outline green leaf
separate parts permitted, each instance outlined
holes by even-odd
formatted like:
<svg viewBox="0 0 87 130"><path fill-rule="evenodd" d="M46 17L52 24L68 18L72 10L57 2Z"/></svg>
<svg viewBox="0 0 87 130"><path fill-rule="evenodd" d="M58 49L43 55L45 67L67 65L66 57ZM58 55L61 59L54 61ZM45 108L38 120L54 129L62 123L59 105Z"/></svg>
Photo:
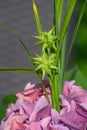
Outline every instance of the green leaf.
<svg viewBox="0 0 87 130"><path fill-rule="evenodd" d="M7 95L2 99L2 104L0 106L0 121L4 118L6 113L6 109L7 109L9 104L11 103L15 103L17 99L18 98L14 95L11 94Z"/></svg>
<svg viewBox="0 0 87 130"><path fill-rule="evenodd" d="M70 0L69 4L68 5L64 19L62 27L61 36L60 35L62 41L62 39L63 39L65 34L70 21L70 19L71 17L76 4L76 0Z"/></svg>
<svg viewBox="0 0 87 130"><path fill-rule="evenodd" d="M29 50L22 39L18 36L18 38L25 51L28 57L28 60L29 58L32 63L33 65L32 58L32 57Z"/></svg>
<svg viewBox="0 0 87 130"><path fill-rule="evenodd" d="M41 26L39 17L37 7L35 3L35 0L33 0L33 10L36 23L37 29L39 34L39 36L42 31L42 27Z"/></svg>
<svg viewBox="0 0 87 130"><path fill-rule="evenodd" d="M71 81L69 80L75 80L77 82L74 84L81 86L82 88L87 90L87 78L78 67L75 67L69 70L65 73L65 78L64 76L65 80Z"/></svg>
<svg viewBox="0 0 87 130"><path fill-rule="evenodd" d="M80 69L87 78L87 57L83 58L80 56L77 60L76 58L76 63L77 63Z"/></svg>
<svg viewBox="0 0 87 130"><path fill-rule="evenodd" d="M76 85L80 85L83 89L87 90L87 77L85 77L83 73L81 72L83 71L78 70L74 78L76 82Z"/></svg>
<svg viewBox="0 0 87 130"><path fill-rule="evenodd" d="M0 25L1 25L11 32L11 33L17 37L24 49L29 59L31 60L32 64L33 64L32 60L32 56L31 56L30 52L22 39L17 33L6 24L2 21L0 19Z"/></svg>
<svg viewBox="0 0 87 130"><path fill-rule="evenodd" d="M66 56L66 62L65 69L66 69L68 62L71 51L73 45L76 37L76 35L78 31L79 26L81 22L83 14L84 14L85 9L87 5L87 2L85 0L84 2L81 9L77 22L74 30L73 33L70 43L70 44L67 55Z"/></svg>
<svg viewBox="0 0 87 130"><path fill-rule="evenodd" d="M60 26L62 13L63 5L64 0L57 0L56 7L57 5L57 11L56 16L58 20L58 29L60 33Z"/></svg>
<svg viewBox="0 0 87 130"><path fill-rule="evenodd" d="M64 76L64 80L74 80L76 74L78 69L76 65L75 67L70 69L66 72L65 72Z"/></svg>
<svg viewBox="0 0 87 130"><path fill-rule="evenodd" d="M13 103L15 103L17 99L17 97L16 96L12 94L9 94L5 96L2 100L2 105L4 106L8 106L8 104Z"/></svg>
<svg viewBox="0 0 87 130"><path fill-rule="evenodd" d="M65 59L66 45L66 35L63 41L63 43L61 49L60 63L60 87L62 87L64 79L65 67Z"/></svg>
<svg viewBox="0 0 87 130"><path fill-rule="evenodd" d="M34 69L24 68L0 68L0 72L35 72L35 70Z"/></svg>
<svg viewBox="0 0 87 130"><path fill-rule="evenodd" d="M5 116L7 107L5 106L0 105L0 123Z"/></svg>
<svg viewBox="0 0 87 130"><path fill-rule="evenodd" d="M74 10L76 4L76 0L70 0L68 5L64 19L61 32L60 35L60 41L58 45L58 58L59 56L59 55L62 43L65 35L67 31L68 26L70 21L70 19Z"/></svg>
<svg viewBox="0 0 87 130"><path fill-rule="evenodd" d="M59 38L60 32L60 26L62 13L63 4L64 0L52 0L52 4L54 16L53 23L55 27L55 33Z"/></svg>

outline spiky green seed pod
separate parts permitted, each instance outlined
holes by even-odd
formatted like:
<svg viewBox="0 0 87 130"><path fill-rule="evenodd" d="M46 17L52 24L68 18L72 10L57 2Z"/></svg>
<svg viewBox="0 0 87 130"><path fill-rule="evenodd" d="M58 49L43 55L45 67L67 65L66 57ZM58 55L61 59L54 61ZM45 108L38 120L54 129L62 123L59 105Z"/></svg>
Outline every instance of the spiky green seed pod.
<svg viewBox="0 0 87 130"><path fill-rule="evenodd" d="M57 36L54 35L54 29L53 27L50 31L46 32L41 32L39 36L35 36L35 38L39 39L38 40L37 44L40 44L42 47L42 51L43 53L46 49L50 48L54 48L52 49L56 50L55 41L57 40Z"/></svg>
<svg viewBox="0 0 87 130"><path fill-rule="evenodd" d="M36 55L36 56L37 57L33 58L34 62L37 66L36 71L40 71L42 74L42 79L44 79L46 74L50 75L51 76L52 69L53 70L57 70L57 68L54 63L55 63L56 59L54 54L51 54L50 56L45 53L41 55L41 56L37 54Z"/></svg>

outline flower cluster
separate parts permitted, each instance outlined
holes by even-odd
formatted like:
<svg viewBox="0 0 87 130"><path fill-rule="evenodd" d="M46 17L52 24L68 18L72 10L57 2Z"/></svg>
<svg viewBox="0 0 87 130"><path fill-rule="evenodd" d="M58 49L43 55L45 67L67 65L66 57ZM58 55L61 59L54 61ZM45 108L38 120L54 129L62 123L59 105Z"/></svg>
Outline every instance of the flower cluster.
<svg viewBox="0 0 87 130"><path fill-rule="evenodd" d="M20 92L15 95L19 98L18 99L15 104L10 104L8 108L6 113L6 117L2 120L0 127L0 130L86 130L87 128L87 91L83 90L81 87L74 85L74 82L76 81L66 81L64 84L64 88L63 93L64 94L60 95L61 105L61 110L59 114L54 108L53 110L51 102L49 104L45 96L45 94L42 88L41 84L36 84L31 85L30 83L27 84L23 92ZM46 88L48 95L51 101L51 95L50 86L48 81L44 81L44 84Z"/></svg>

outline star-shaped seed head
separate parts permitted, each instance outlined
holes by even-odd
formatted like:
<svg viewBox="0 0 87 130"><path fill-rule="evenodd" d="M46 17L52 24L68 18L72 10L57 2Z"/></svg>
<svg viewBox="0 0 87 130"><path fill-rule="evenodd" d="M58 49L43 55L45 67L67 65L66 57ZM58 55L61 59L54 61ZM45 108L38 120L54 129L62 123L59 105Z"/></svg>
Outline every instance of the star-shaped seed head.
<svg viewBox="0 0 87 130"><path fill-rule="evenodd" d="M57 37L58 36L54 35L54 28L53 28L48 32L40 32L42 33L38 36L35 36L35 39L36 37L39 41L36 43L39 44L42 46L42 52L45 52L43 51L49 48L54 48L52 49L56 50L55 41L56 43Z"/></svg>
<svg viewBox="0 0 87 130"><path fill-rule="evenodd" d="M51 77L52 71L53 70L57 70L57 67L55 65L56 58L54 54L51 54L50 56L45 53L44 54L40 56L41 55L36 54L36 56L37 57L33 58L35 64L37 65L36 70L36 71L40 71L42 74L42 79L44 79L46 74L50 75Z"/></svg>

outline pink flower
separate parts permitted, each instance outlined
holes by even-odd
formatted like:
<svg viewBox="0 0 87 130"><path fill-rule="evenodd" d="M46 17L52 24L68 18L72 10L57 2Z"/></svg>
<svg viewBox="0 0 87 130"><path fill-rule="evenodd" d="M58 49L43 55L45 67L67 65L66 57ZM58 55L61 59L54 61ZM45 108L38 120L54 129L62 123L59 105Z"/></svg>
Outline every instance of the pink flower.
<svg viewBox="0 0 87 130"><path fill-rule="evenodd" d="M53 110L51 103L49 104L41 87L42 87L41 84L34 85L28 84L25 89L24 92L18 93L17 92L18 99L15 104L10 104L8 108L6 113L6 117L2 120L0 127L0 130L86 130L87 128L87 92L80 87L75 85L74 84L75 81L66 81L64 85L63 95L60 95L61 105L61 110L59 114L54 108ZM49 87L50 87L48 81L44 81L50 100L51 100L51 93Z"/></svg>
<svg viewBox="0 0 87 130"><path fill-rule="evenodd" d="M63 108L62 110L66 110L64 114L63 115L62 120L65 124L71 128L71 127L74 128L74 130L83 130L87 128L87 91L84 90L79 86L74 85L75 81L67 81L64 83L64 87L63 94L65 94L60 96L60 97L62 104L61 104ZM64 117L64 120L67 119L67 121L63 121L63 119ZM72 126L73 124L73 127ZM75 128L76 127L78 128Z"/></svg>
<svg viewBox="0 0 87 130"><path fill-rule="evenodd" d="M51 107L51 104L48 104L48 102L45 96L41 96L37 102L36 104L30 103L26 101L25 101L21 98L19 98L15 104L11 104L7 110L7 112L6 116L1 123L0 128L0 130L18 130L16 129L21 130L58 130L56 129L63 130L69 130L69 128L62 123L60 121L59 123L60 115L56 110Z"/></svg>
<svg viewBox="0 0 87 130"><path fill-rule="evenodd" d="M5 118L2 121L0 126L0 130L18 130L16 129L25 130L41 130L48 127L48 124L51 119L51 104L48 104L48 102L46 98L44 97L46 96L42 96L38 101L36 104L30 103L25 101L21 98L19 98L15 104L13 104L9 105L9 108L7 109L7 113ZM46 122L45 124L43 123Z"/></svg>
<svg viewBox="0 0 87 130"><path fill-rule="evenodd" d="M64 89L63 93L66 100L70 103L72 102L70 101L75 101L77 107L79 110L79 107L82 109L86 110L87 108L87 91L82 89L80 86L78 86L74 85L75 81L66 81L64 85Z"/></svg>
<svg viewBox="0 0 87 130"><path fill-rule="evenodd" d="M39 98L43 95L45 95L44 90L43 92L42 86L39 82L39 84L34 84L28 83L25 87L24 92L17 93L16 95L18 98L21 97L25 100L29 102L33 103L37 102ZM45 87L46 87L46 92L47 90L48 95L51 95L50 86L48 80L44 80L43 82Z"/></svg>

